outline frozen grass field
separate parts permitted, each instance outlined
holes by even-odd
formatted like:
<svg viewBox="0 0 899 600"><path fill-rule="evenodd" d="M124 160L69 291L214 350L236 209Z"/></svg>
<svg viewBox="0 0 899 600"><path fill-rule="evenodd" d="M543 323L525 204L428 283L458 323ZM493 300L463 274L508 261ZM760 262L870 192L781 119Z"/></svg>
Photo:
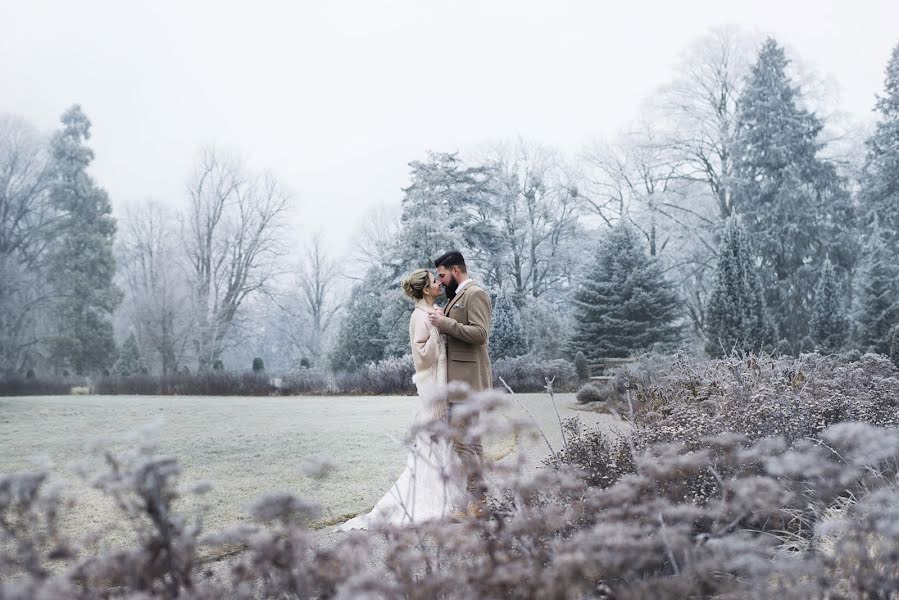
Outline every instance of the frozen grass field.
<svg viewBox="0 0 899 600"><path fill-rule="evenodd" d="M411 397L199 397L137 396L0 397L0 472L30 470L48 463L52 474L69 482L69 493L78 497L79 509L63 521L66 529L73 533L86 533L114 521L111 501L81 482L71 469L72 462L89 456L88 447L100 436L115 450L123 450L133 444L128 433L155 422L158 426L161 453L177 456L182 467L180 486L183 494L176 508L189 516L205 505L204 527L209 531L246 518L244 507L265 491L284 490L319 500L326 510L325 523L370 509L403 469L405 454L403 439L418 399ZM555 448L561 445L558 420L548 394L520 394L516 398L532 414ZM546 443L508 436L485 439L485 452L488 458L501 460L510 455L517 445L536 463L547 454ZM334 459L338 468L319 482L303 475L298 467L306 458L324 454ZM594 423L610 417L576 410L573 394L558 394L555 401L563 418L579 414L585 423ZM199 481L210 481L214 489L200 498L189 492ZM130 533L112 530L103 537L112 542L128 540ZM515 401L506 412L510 418L528 418ZM99 456L86 461L94 472L103 467Z"/></svg>

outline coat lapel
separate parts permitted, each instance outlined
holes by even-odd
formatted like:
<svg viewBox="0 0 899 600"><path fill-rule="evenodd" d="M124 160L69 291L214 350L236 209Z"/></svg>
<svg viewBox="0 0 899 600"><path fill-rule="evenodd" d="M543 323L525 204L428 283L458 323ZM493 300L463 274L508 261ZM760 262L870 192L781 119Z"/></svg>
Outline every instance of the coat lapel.
<svg viewBox="0 0 899 600"><path fill-rule="evenodd" d="M446 316L450 316L450 311L452 308L465 293L470 289L474 282L471 282L466 285L461 292L456 294L447 304L444 313Z"/></svg>

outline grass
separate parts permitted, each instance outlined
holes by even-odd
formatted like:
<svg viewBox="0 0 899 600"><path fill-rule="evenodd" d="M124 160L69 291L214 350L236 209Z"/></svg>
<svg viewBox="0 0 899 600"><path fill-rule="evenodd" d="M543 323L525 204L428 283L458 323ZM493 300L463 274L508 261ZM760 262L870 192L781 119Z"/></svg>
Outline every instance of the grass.
<svg viewBox="0 0 899 600"><path fill-rule="evenodd" d="M114 510L109 500L71 475L72 459L85 455L85 449L100 433L117 449L130 448L129 432L158 420L161 453L176 455L182 464L181 488L184 493L177 508L190 516L206 506L205 527L209 531L245 519L245 506L265 491L284 490L319 500L326 509L320 527L371 508L403 468L406 451L402 444L406 429L414 413L417 399L412 397L211 397L131 396L0 397L0 472L31 470L38 464L52 464L51 472L73 484L71 491L78 495L81 508L63 524L71 532L86 533L113 520L106 518ZM518 397L557 448L562 445L556 415L547 394L522 394ZM338 468L322 480L311 480L298 470L303 459L326 454L335 460ZM485 454L497 461L510 454L519 441L510 437L485 440ZM537 463L547 451L544 444L520 440ZM132 542L130 530L120 529L104 536L112 544ZM575 404L572 393L555 396L565 417L574 414L566 406ZM199 481L211 481L214 489L201 497L188 492ZM515 419L526 417L513 403L508 416ZM97 470L100 458L86 459L86 468Z"/></svg>

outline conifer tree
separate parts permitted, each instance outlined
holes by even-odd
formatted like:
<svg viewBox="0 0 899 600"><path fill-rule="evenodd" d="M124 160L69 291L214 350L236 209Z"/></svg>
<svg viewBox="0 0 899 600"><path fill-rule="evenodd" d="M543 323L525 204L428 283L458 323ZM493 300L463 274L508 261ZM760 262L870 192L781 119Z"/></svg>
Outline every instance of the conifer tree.
<svg viewBox="0 0 899 600"><path fill-rule="evenodd" d="M571 355L581 350L590 361L607 357L628 357L632 352L676 345L681 340L681 327L678 298L671 283L664 276L662 268L658 261L647 254L644 242L634 228L625 223L617 225L600 243L593 262L586 273L575 295L575 325L570 347Z"/></svg>
<svg viewBox="0 0 899 600"><path fill-rule="evenodd" d="M51 145L54 180L50 193L51 203L60 212L59 230L49 257L49 278L58 298L56 309L56 335L52 341L52 352L59 367L70 365L79 375L99 372L111 365L115 352L111 314L123 296L114 283L115 269L113 246L116 225L111 213L110 201L105 191L98 187L87 171L95 153L83 143L90 138L91 123L77 104L62 114L63 128L52 137Z"/></svg>
<svg viewBox="0 0 899 600"><path fill-rule="evenodd" d="M509 358L525 355L528 351L528 341L527 334L522 322L519 310L510 297L506 294L501 292L497 297L493 307L493 311L489 341L489 352L492 359Z"/></svg>
<svg viewBox="0 0 899 600"><path fill-rule="evenodd" d="M832 164L817 156L823 145L817 139L824 126L817 116L801 106L801 92L787 76L788 61L782 48L769 38L762 48L738 103L735 133L732 150L734 161L733 191L735 212L742 215L760 264L767 305L778 335L795 351L809 332L813 298L821 257L830 255L840 278L853 266L857 253L853 211L844 183Z"/></svg>
<svg viewBox="0 0 899 600"><path fill-rule="evenodd" d="M839 282L830 259L826 259L823 265L815 293L815 299L812 312L811 335L817 349L824 352L835 352L840 350L845 346L848 329L848 320L844 311Z"/></svg>
<svg viewBox="0 0 899 600"><path fill-rule="evenodd" d="M747 231L733 216L727 221L719 249L715 285L707 307L706 324L706 351L710 356L718 357L732 353L759 352L770 348L773 341L773 331L769 320L759 277L757 273Z"/></svg>

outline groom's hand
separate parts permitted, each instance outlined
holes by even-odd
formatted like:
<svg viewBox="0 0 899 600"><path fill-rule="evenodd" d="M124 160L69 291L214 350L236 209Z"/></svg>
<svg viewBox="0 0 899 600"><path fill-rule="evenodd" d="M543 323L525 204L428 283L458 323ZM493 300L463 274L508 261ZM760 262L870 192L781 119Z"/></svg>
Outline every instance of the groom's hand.
<svg viewBox="0 0 899 600"><path fill-rule="evenodd" d="M442 310L438 310L430 314L429 319L432 325L433 325L439 329L441 324L446 318L443 314Z"/></svg>

